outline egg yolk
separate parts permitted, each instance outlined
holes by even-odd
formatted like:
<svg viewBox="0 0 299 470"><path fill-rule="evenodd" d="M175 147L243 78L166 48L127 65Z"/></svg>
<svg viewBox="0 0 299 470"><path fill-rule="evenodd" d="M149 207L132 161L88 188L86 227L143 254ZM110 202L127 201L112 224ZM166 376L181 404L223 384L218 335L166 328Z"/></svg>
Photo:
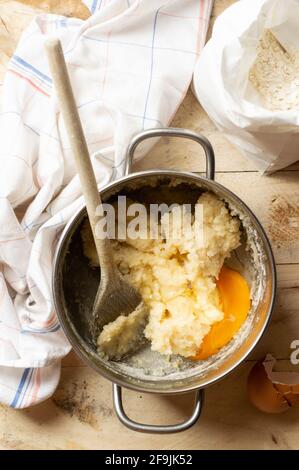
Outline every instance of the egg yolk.
<svg viewBox="0 0 299 470"><path fill-rule="evenodd" d="M217 281L217 287L219 292L221 303L221 307L224 313L224 319L214 324L211 328L210 332L205 336L198 352L194 359L197 360L203 360L216 353L231 340L244 322L248 314L250 306L250 289L245 279L237 272L223 265Z"/></svg>

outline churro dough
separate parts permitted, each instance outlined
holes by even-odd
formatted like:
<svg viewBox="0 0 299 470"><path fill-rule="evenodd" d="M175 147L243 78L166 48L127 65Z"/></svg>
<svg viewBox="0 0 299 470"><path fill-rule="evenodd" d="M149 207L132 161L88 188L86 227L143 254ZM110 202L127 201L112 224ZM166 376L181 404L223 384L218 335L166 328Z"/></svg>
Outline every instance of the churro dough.
<svg viewBox="0 0 299 470"><path fill-rule="evenodd" d="M215 283L225 259L240 245L240 223L238 218L232 216L224 202L211 193L206 192L201 195L197 201L203 208L203 216L204 238L202 243L196 235L197 226L194 219L188 230L184 231L183 237L167 238L164 232L168 216L172 225L176 225L182 214L183 206L179 206L169 214L164 214L159 222L162 235L160 239L148 240L146 244L128 238L124 241L112 241L116 263L120 271L140 292L149 310L148 321L144 330L144 335L151 343L151 348L162 354L178 354L185 357L195 356L204 338L209 332L212 325L224 318L216 282ZM107 338L111 334L120 337L123 325L128 332L130 320L122 317L106 326L98 343L100 349L103 337ZM82 231L82 236L85 255L89 258L92 265L97 265L97 257L93 243L89 226L86 224ZM111 357L109 350L106 343L106 354ZM113 339L111 351L115 344Z"/></svg>
<svg viewBox="0 0 299 470"><path fill-rule="evenodd" d="M148 317L148 306L142 301L135 310L127 316L121 315L114 321L105 326L99 336L97 341L100 353L101 351L106 356L118 360L137 348L144 337L144 329L147 323Z"/></svg>

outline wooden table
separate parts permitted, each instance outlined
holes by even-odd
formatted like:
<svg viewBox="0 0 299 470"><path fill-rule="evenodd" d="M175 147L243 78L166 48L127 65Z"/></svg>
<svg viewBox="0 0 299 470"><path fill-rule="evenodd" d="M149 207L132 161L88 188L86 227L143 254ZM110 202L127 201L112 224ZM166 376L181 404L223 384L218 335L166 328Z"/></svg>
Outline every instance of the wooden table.
<svg viewBox="0 0 299 470"><path fill-rule="evenodd" d="M251 162L246 160L215 128L213 124L189 91L173 122L174 126L190 128L203 133L211 140L216 154L217 180L240 196L253 210L263 223L272 241L277 262L279 287L277 306L270 327L261 342L247 361L228 377L207 390L206 401L201 419L192 429L177 435L160 436L139 434L128 430L119 423L112 410L111 384L85 365L72 353L62 361L61 381L53 397L40 405L19 412L2 406L0 410L0 446L4 449L234 449L292 449L298 447L299 419L299 406L281 415L266 415L257 411L249 404L246 394L246 379L253 362L270 351L279 359L278 364L279 369L290 369L290 343L299 336L299 163L270 177L260 176ZM1 51L0 72L2 77L9 57L12 53L19 35L36 11L52 11L64 14L88 17L88 11L76 0L62 2L49 0L24 0L20 2L0 0L0 37ZM124 391L125 406L131 417L145 422L170 423L182 419L188 415L192 399L190 395L171 397L153 396ZM162 142L154 151L152 157L137 165L138 170L154 167L175 168L203 171L203 162L198 155L198 148L190 142ZM235 0L215 0L213 19L231 4Z"/></svg>

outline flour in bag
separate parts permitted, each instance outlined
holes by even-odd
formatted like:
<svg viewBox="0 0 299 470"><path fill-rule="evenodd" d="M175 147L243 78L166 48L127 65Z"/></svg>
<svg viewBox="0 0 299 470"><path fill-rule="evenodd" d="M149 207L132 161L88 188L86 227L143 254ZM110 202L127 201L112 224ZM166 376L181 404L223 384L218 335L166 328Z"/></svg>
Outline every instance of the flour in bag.
<svg viewBox="0 0 299 470"><path fill-rule="evenodd" d="M259 93L263 101L264 106L271 111L286 111L294 109L299 109L299 51L291 50L286 51L274 35L270 30L265 30L260 39L257 49L257 58L250 71L249 80Z"/></svg>

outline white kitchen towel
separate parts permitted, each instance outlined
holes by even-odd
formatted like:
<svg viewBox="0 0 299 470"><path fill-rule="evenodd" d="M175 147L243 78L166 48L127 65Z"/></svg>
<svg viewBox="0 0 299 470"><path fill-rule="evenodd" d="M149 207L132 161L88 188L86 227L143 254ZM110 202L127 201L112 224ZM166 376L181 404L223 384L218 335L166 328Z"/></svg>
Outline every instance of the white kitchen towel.
<svg viewBox="0 0 299 470"><path fill-rule="evenodd" d="M51 287L52 262L56 242L64 225L83 202L68 140L53 90L43 43L48 35L57 35L61 40L99 187L122 175L126 147L133 135L144 129L167 126L187 91L198 55L204 44L213 0L94 0L85 2L93 15L85 21L54 15L38 15L22 36L19 44L9 63L4 85L2 111L0 115L0 351L0 401L16 408L27 407L48 398L55 391L60 375L60 359L69 352L70 346L61 329L53 305Z"/></svg>

